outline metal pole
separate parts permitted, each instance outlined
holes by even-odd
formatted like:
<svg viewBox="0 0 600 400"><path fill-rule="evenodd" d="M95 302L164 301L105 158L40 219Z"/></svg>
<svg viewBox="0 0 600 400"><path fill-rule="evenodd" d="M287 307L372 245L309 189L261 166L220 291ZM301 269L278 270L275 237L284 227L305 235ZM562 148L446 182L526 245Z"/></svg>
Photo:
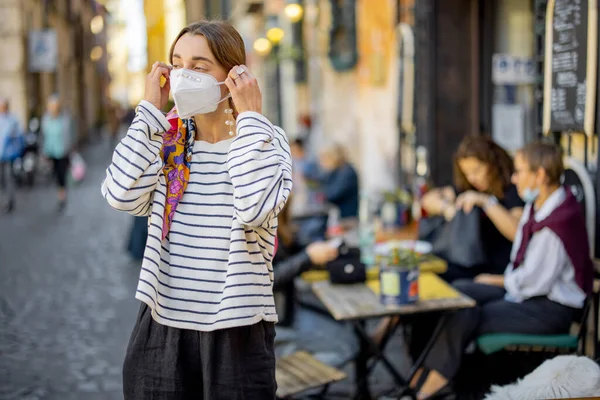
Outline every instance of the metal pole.
<svg viewBox="0 0 600 400"><path fill-rule="evenodd" d="M283 123L282 87L281 82L281 76L280 53L280 45L278 44L273 46L273 50L275 55L275 81L277 108L277 125L281 127Z"/></svg>

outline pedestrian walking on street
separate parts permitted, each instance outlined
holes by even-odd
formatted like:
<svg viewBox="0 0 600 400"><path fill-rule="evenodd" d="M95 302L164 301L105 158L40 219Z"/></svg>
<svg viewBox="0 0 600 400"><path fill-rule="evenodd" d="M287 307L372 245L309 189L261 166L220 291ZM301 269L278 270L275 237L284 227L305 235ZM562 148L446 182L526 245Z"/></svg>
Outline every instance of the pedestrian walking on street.
<svg viewBox="0 0 600 400"><path fill-rule="evenodd" d="M67 179L70 163L70 155L75 134L75 129L73 119L67 112L63 111L58 95L51 95L48 101L46 114L42 118L41 128L43 139L43 154L52 161L54 175L56 179L58 187L58 206L59 210L63 210L66 205L67 197Z"/></svg>
<svg viewBox="0 0 600 400"><path fill-rule="evenodd" d="M17 119L9 110L9 104L8 99L0 98L0 191L1 189L0 206L5 213L11 212L14 207L15 182L12 167L13 161L20 156L23 149L23 138L21 128Z"/></svg>
<svg viewBox="0 0 600 400"><path fill-rule="evenodd" d="M233 27L220 21L194 23L181 31L171 48L169 65L156 61L146 79L145 99L138 104L136 116L124 139L117 145L101 192L112 207L139 216L150 216L148 237L136 295L142 303L124 360L124 396L126 400L156 399L253 400L275 399L274 325L277 321L272 288L277 215L284 206L292 187L291 162L288 140L283 130L273 125L262 113L262 97L256 79L245 65L246 59L243 39ZM165 116L160 110L167 105L170 91L177 107ZM161 88L161 77L167 80Z"/></svg>

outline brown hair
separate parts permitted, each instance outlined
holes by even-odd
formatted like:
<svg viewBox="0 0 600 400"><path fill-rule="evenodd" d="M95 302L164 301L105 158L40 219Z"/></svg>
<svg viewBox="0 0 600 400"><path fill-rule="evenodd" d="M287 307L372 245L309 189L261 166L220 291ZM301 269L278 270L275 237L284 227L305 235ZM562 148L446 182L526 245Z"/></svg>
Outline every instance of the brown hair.
<svg viewBox="0 0 600 400"><path fill-rule="evenodd" d="M536 141L527 145L517 152L519 153L528 164L531 171L536 171L540 168L544 170L548 179L547 185L560 185L562 176L564 172L563 156L563 152L561 147L551 143Z"/></svg>
<svg viewBox="0 0 600 400"><path fill-rule="evenodd" d="M227 73L235 66L246 64L246 54L244 41L239 33L233 26L226 22L217 20L202 20L193 23L182 29L172 43L169 54L169 62L173 63L173 57L175 46L179 39L186 34L196 35L200 35L206 38L209 47L217 62L224 68ZM231 98L230 105L234 108Z"/></svg>
<svg viewBox="0 0 600 400"><path fill-rule="evenodd" d="M295 231L290 213L291 195L290 195L286 203L278 215L278 222L277 233L278 237L282 242L282 244L288 247L292 246L295 240Z"/></svg>
<svg viewBox="0 0 600 400"><path fill-rule="evenodd" d="M191 24L181 30L171 45L169 56L169 60L172 64L175 46L179 39L186 34L197 35L201 35L206 38L210 49L216 60L227 72L237 65L241 65L246 63L246 55L244 42L241 36L233 26L223 21L213 21L203 20Z"/></svg>
<svg viewBox="0 0 600 400"><path fill-rule="evenodd" d="M505 189L511 184L511 177L514 171L514 167L512 159L508 153L488 136L467 136L462 141L454 157L454 179L456 187L459 191L474 190L473 186L469 182L459 166L458 161L467 158L474 158L488 165L489 193L499 198L503 198Z"/></svg>

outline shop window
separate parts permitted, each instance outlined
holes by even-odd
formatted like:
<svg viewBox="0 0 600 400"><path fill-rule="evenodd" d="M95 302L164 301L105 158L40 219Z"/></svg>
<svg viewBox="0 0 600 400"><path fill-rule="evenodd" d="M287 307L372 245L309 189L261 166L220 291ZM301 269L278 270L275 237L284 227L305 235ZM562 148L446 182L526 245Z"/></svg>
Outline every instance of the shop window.
<svg viewBox="0 0 600 400"><path fill-rule="evenodd" d="M346 71L354 68L358 61L358 56L356 30L356 0L331 0L332 23L330 33L330 44L329 57L334 68L338 71Z"/></svg>

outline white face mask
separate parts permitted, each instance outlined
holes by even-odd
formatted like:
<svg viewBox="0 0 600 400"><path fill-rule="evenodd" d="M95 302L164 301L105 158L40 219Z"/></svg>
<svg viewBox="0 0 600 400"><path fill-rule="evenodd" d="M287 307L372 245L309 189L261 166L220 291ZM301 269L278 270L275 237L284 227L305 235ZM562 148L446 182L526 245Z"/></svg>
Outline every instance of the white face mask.
<svg viewBox="0 0 600 400"><path fill-rule="evenodd" d="M170 74L170 78L171 92L180 118L189 118L198 114L204 114L213 112L217 110L219 104L230 97L229 95L222 99L220 86L225 82L219 82L211 75L195 71L184 69L173 69Z"/></svg>

